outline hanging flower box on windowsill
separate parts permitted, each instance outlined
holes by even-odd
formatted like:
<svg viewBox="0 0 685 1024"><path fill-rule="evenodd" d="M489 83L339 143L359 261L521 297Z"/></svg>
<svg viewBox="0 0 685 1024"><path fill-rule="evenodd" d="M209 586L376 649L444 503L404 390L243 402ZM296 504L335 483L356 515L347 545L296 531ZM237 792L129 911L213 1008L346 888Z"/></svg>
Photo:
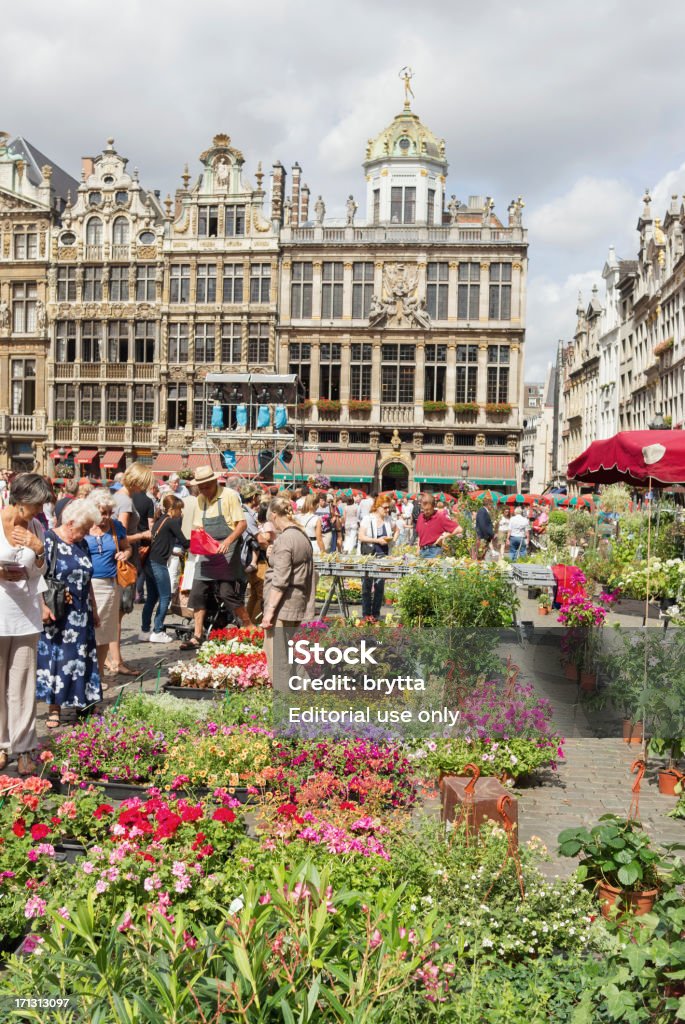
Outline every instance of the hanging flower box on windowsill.
<svg viewBox="0 0 685 1024"><path fill-rule="evenodd" d="M320 418L335 418L339 417L341 410L341 402L337 400L319 399L317 403Z"/></svg>
<svg viewBox="0 0 685 1024"><path fill-rule="evenodd" d="M663 355L674 348L674 338L670 337L656 345L653 351L654 356L658 357Z"/></svg>
<svg viewBox="0 0 685 1024"><path fill-rule="evenodd" d="M447 403L443 401L425 401L423 405L424 414L428 416L437 418L443 416L447 410Z"/></svg>
<svg viewBox="0 0 685 1024"><path fill-rule="evenodd" d="M492 416L505 417L511 414L513 407L510 403L487 403L485 406L486 415Z"/></svg>
<svg viewBox="0 0 685 1024"><path fill-rule="evenodd" d="M363 416L367 416L371 413L372 407L372 402L368 400L348 400L348 407L350 415L357 417Z"/></svg>
<svg viewBox="0 0 685 1024"><path fill-rule="evenodd" d="M453 404L453 409L456 416L464 418L473 418L477 417L480 408L477 402L462 402Z"/></svg>

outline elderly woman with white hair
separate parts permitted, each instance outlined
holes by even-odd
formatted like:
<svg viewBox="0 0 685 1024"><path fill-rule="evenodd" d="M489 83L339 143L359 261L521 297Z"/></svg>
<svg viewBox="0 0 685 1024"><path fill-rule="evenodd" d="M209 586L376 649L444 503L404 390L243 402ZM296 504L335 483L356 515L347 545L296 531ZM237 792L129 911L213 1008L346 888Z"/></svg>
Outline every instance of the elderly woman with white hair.
<svg viewBox="0 0 685 1024"><path fill-rule="evenodd" d="M38 644L37 698L49 703L47 727L55 730L61 723L61 707L70 707L81 713L102 699L101 679L98 667L95 630L99 623L92 584L93 566L88 547L84 539L92 527L102 519L100 511L89 499L75 499L64 509L61 526L46 532L44 542L44 555L49 577L63 581L67 587L67 604L63 615L58 621L46 605L43 609L44 629Z"/></svg>
<svg viewBox="0 0 685 1024"><path fill-rule="evenodd" d="M101 520L93 525L85 538L92 562L93 572L91 581L99 622L96 635L98 666L101 678L104 673L106 657L111 645L118 645L113 648L119 651L118 661L121 661L119 642L121 595L122 591L117 581L117 562L130 560L132 548L123 525L112 518L115 503L112 493L106 488L97 488L89 494L89 499L100 512ZM103 683L102 690L107 689L107 685Z"/></svg>

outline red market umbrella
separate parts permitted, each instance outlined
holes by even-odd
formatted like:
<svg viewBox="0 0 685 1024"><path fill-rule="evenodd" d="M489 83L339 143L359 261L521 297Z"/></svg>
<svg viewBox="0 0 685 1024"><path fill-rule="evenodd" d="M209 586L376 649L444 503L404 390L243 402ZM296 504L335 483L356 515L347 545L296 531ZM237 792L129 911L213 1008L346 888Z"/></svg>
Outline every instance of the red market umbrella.
<svg viewBox="0 0 685 1024"><path fill-rule="evenodd" d="M506 500L506 504L510 506L528 504L532 504L531 497L530 495L525 495L518 493L520 494L512 494L507 496Z"/></svg>
<svg viewBox="0 0 685 1024"><path fill-rule="evenodd" d="M484 501L489 499L495 504L505 501L504 495L498 492L492 491L488 489L478 490L473 493L472 497L478 500Z"/></svg>
<svg viewBox="0 0 685 1024"><path fill-rule="evenodd" d="M583 483L604 484L624 482L634 486L658 486L685 482L685 430L649 430L645 431L623 431L608 439L593 442L590 447L568 465L567 477Z"/></svg>
<svg viewBox="0 0 685 1024"><path fill-rule="evenodd" d="M560 505L561 509L574 508L580 508L587 507L594 511L595 507L595 504L591 497L587 496L575 496L570 498L566 498Z"/></svg>

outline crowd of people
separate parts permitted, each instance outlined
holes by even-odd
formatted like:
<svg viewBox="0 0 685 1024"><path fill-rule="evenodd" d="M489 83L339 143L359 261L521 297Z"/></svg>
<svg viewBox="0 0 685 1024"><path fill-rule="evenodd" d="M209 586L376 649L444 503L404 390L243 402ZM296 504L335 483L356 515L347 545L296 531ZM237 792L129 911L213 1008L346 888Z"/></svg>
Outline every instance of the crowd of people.
<svg viewBox="0 0 685 1024"><path fill-rule="evenodd" d="M229 620L246 626L260 624L265 630L267 656L271 669L285 659L284 634L315 614L316 581L315 556L333 551L382 558L398 545L414 545L421 558L439 558L449 535L463 533L458 510L432 493L422 493L417 500L386 494L336 496L334 492L317 490L313 481L290 491L263 487L236 476L222 477L210 466L198 466L192 480L183 481L174 473L161 483L144 464L134 462L108 485L85 478L67 481L62 493L56 494L53 482L35 473L0 474L0 771L15 754L20 775L34 773L36 699L47 703L47 729L63 726L65 709L80 716L98 705L111 677L139 674L122 656L122 620L138 601L142 606L140 641L165 644L174 642L164 623L173 600L178 611L191 617L192 627L180 648L198 649L204 639L208 615L221 608ZM548 519L545 508L504 507L495 519L492 503L487 499L474 517L478 559L524 558L531 535L544 533ZM379 620L384 600L384 581L363 579L362 616Z"/></svg>

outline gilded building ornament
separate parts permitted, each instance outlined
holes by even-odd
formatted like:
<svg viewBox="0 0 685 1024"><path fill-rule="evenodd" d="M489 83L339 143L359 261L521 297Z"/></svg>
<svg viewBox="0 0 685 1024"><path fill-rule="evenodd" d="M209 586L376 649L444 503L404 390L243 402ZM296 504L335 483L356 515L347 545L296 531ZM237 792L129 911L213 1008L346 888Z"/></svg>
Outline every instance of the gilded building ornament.
<svg viewBox="0 0 685 1024"><path fill-rule="evenodd" d="M512 269L520 271L522 268L522 264L519 262L513 262L512 265Z"/></svg>
<svg viewBox="0 0 685 1024"><path fill-rule="evenodd" d="M141 246L137 246L136 253L138 259L152 260L157 258L157 245L143 245Z"/></svg>
<svg viewBox="0 0 685 1024"><path fill-rule="evenodd" d="M425 304L425 298L418 296L419 268L417 264L387 263L384 267L383 279L380 295L376 294L372 296L368 322L370 327L383 325L393 327L419 327L423 329L431 329L431 322Z"/></svg>
<svg viewBox="0 0 685 1024"><path fill-rule="evenodd" d="M488 271L490 264L487 262L481 262L480 267L481 271L482 270Z"/></svg>
<svg viewBox="0 0 685 1024"><path fill-rule="evenodd" d="M73 261L77 259L77 248L74 246L62 246L59 250L59 257L60 261Z"/></svg>

